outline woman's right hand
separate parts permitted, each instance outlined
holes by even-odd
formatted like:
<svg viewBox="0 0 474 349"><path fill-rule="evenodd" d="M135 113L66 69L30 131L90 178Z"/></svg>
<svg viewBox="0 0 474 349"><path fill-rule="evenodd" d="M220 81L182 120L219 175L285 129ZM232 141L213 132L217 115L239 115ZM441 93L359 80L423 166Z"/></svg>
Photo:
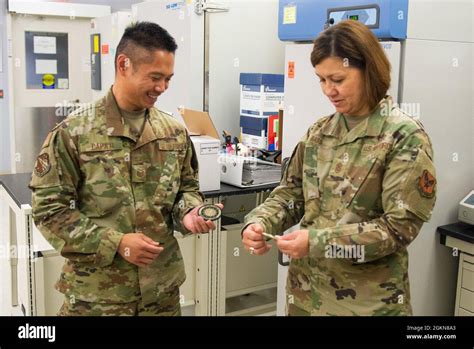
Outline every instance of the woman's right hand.
<svg viewBox="0 0 474 349"><path fill-rule="evenodd" d="M271 249L271 245L266 243L262 234L264 231L263 227L257 223L248 225L243 232L242 237L242 241L244 245L246 250L247 250L252 254L258 255L262 255L266 253Z"/></svg>

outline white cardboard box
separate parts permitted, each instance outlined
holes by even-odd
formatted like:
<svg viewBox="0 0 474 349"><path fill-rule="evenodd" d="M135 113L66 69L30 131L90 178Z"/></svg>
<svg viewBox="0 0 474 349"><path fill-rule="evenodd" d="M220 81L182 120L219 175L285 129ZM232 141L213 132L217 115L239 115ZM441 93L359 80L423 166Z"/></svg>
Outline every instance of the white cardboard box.
<svg viewBox="0 0 474 349"><path fill-rule="evenodd" d="M209 136L200 136L190 135L195 149L199 165L199 185L200 191L209 191L220 190L220 180L218 158L220 143L219 141Z"/></svg>
<svg viewBox="0 0 474 349"><path fill-rule="evenodd" d="M267 149L267 137L263 135L264 136L258 136L242 133L242 144L250 148Z"/></svg>
<svg viewBox="0 0 474 349"><path fill-rule="evenodd" d="M217 132L208 113L189 109L183 109L179 111L190 134L191 141L193 142L199 165L199 188L201 192L220 190L220 173L218 161L218 157L220 148L220 143Z"/></svg>
<svg viewBox="0 0 474 349"><path fill-rule="evenodd" d="M263 74L241 73L240 78L240 114L245 116L268 117L269 115L278 114L278 111L284 99L284 76L280 74Z"/></svg>

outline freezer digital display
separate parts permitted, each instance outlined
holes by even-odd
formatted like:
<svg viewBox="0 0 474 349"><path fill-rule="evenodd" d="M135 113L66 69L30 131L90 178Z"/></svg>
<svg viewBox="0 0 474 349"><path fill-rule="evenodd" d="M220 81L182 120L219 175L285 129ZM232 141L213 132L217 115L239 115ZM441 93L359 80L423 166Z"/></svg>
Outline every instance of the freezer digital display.
<svg viewBox="0 0 474 349"><path fill-rule="evenodd" d="M379 24L380 8L376 5L371 5L367 6L362 6L344 7L328 9L328 19L333 19L335 25L341 21L346 20L353 20L358 21L364 24L370 28L378 28Z"/></svg>

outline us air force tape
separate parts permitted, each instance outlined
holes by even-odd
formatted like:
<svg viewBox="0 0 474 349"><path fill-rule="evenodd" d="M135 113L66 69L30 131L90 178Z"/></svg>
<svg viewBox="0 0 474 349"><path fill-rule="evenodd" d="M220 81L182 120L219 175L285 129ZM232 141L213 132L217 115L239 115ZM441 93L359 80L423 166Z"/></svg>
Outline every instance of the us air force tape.
<svg viewBox="0 0 474 349"><path fill-rule="evenodd" d="M219 219L221 216L221 211L220 207L212 204L206 204L208 205L203 205L198 211L198 215L202 217L206 220L214 221Z"/></svg>

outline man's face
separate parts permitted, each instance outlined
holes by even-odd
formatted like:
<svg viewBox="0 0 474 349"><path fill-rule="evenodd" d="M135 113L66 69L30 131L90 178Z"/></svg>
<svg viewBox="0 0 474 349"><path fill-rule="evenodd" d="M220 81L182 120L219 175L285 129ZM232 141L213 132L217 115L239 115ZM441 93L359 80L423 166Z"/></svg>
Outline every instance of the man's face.
<svg viewBox="0 0 474 349"><path fill-rule="evenodd" d="M158 97L168 89L169 83L174 73L174 54L163 50L155 50L150 54L150 59L145 62L134 64L130 59L128 62L129 66L126 71L124 84L122 85L126 90L126 98L135 111L153 107L156 102Z"/></svg>

